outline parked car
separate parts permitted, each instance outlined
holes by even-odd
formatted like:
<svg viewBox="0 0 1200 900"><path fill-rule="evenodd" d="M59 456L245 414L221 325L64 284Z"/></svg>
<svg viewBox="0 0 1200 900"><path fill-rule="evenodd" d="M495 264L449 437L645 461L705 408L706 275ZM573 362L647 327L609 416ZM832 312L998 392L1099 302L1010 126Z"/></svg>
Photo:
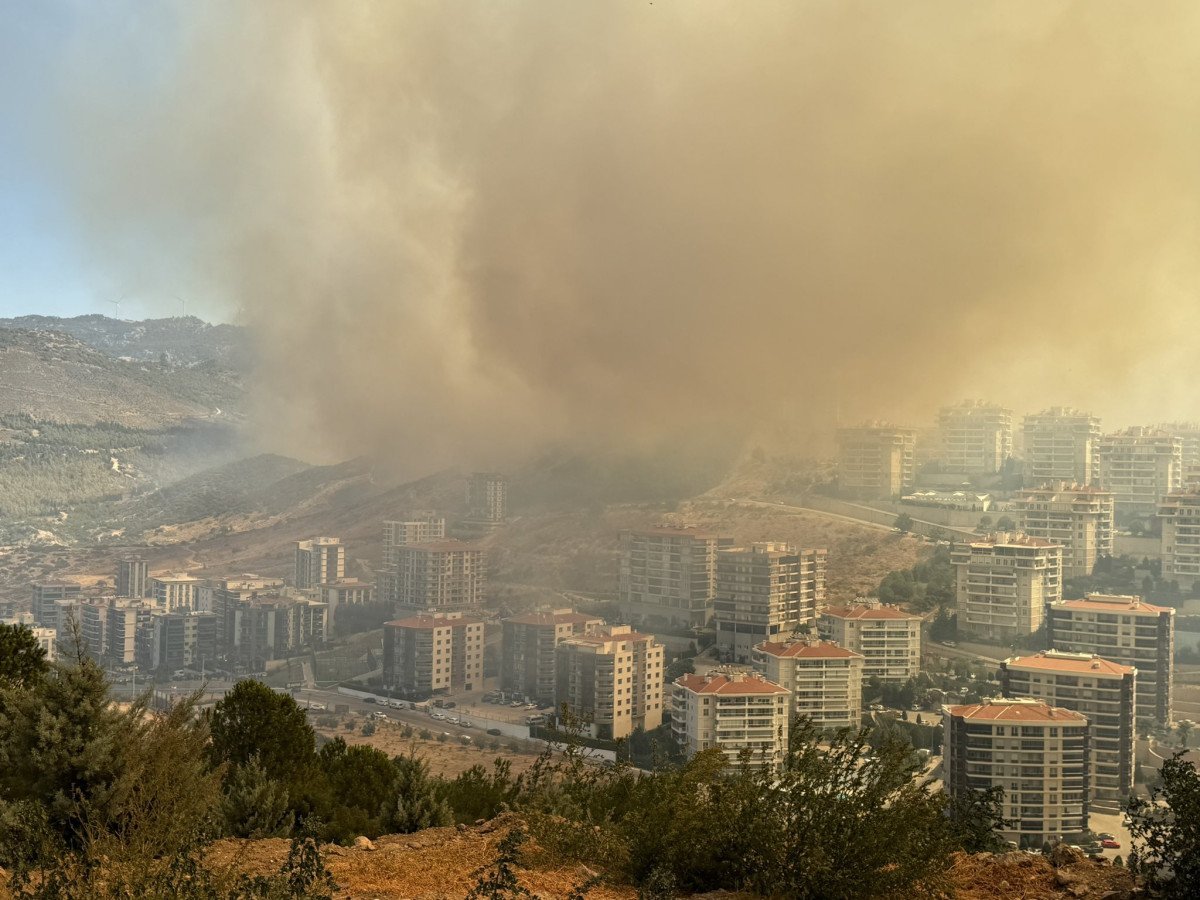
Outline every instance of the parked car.
<svg viewBox="0 0 1200 900"><path fill-rule="evenodd" d="M309 708L314 711L322 712L326 711L326 705L321 703L310 703Z"/></svg>
<svg viewBox="0 0 1200 900"><path fill-rule="evenodd" d="M371 696L363 698L363 702L369 704L374 704L377 702L375 697Z"/></svg>
<svg viewBox="0 0 1200 900"><path fill-rule="evenodd" d="M432 718L436 720L445 720L446 716L440 712L432 712Z"/></svg>
<svg viewBox="0 0 1200 900"><path fill-rule="evenodd" d="M496 736L501 736L503 732L499 729L495 728L491 728L486 731L487 735Z"/></svg>
<svg viewBox="0 0 1200 900"><path fill-rule="evenodd" d="M522 705L521 701L517 700L512 700L509 705L513 708L520 708Z"/></svg>
<svg viewBox="0 0 1200 900"><path fill-rule="evenodd" d="M463 718L459 722L460 727L465 728L470 728L474 727L473 723L467 719Z"/></svg>
<svg viewBox="0 0 1200 900"><path fill-rule="evenodd" d="M449 715L445 717L445 721L446 721L450 724L456 725L459 724L459 717L455 715Z"/></svg>
<svg viewBox="0 0 1200 900"><path fill-rule="evenodd" d="M1100 842L1101 847L1108 849L1119 849L1121 845L1115 838L1103 838Z"/></svg>
<svg viewBox="0 0 1200 900"><path fill-rule="evenodd" d="M534 710L538 709L537 704L531 702L525 704L525 709L530 710Z"/></svg>

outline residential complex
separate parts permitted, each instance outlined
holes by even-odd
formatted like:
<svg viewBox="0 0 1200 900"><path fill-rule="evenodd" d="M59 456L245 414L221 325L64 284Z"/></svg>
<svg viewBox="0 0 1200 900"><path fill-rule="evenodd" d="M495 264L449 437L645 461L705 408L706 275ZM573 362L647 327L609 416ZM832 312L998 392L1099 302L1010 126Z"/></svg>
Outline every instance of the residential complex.
<svg viewBox="0 0 1200 900"><path fill-rule="evenodd" d="M1179 438L1165 432L1142 427L1133 427L1117 434L1105 435L1099 442L1097 454L1097 480L1099 487L1113 494L1116 513L1120 515L1143 516L1154 514L1162 497L1182 489L1182 444Z"/></svg>
<svg viewBox="0 0 1200 900"><path fill-rule="evenodd" d="M356 579L344 578L332 583L319 585L317 592L319 599L327 605L329 612L329 618L331 623L335 621L338 608L348 606L357 606L371 604L374 599L374 589L372 585Z"/></svg>
<svg viewBox="0 0 1200 900"><path fill-rule="evenodd" d="M1160 542L1163 580L1177 582L1182 592L1191 592L1200 580L1200 489L1190 489L1185 491L1170 493L1163 498L1158 508L1161 530Z"/></svg>
<svg viewBox="0 0 1200 900"><path fill-rule="evenodd" d="M859 499L887 499L899 497L913 488L915 473L915 430L882 424L870 424L857 427L839 428L837 434L838 449L837 464L839 495Z"/></svg>
<svg viewBox="0 0 1200 900"><path fill-rule="evenodd" d="M443 615L418 615L386 623L384 629L383 668L384 683L410 697L425 698L432 694L455 693L473 690L483 685L484 625L483 620L458 613L448 613Z"/></svg>
<svg viewBox="0 0 1200 900"><path fill-rule="evenodd" d="M116 592L118 597L135 598L143 598L150 595L150 586L148 564L145 559L138 557L131 557L118 560L116 579Z"/></svg>
<svg viewBox="0 0 1200 900"><path fill-rule="evenodd" d="M380 574L383 599L394 603L402 613L431 614L478 609L483 602L486 564L484 550L477 545L455 540L446 540L436 542L402 545L395 548L396 568L394 572Z"/></svg>
<svg viewBox="0 0 1200 900"><path fill-rule="evenodd" d="M555 609L511 617L502 622L502 650L501 687L506 691L514 691L553 704L556 688L556 648L562 640L602 628L604 623L603 619L576 612L570 609Z"/></svg>
<svg viewBox="0 0 1200 900"><path fill-rule="evenodd" d="M78 602L81 592L81 587L78 583L65 581L45 581L32 584L32 603L31 607L34 620L37 624L47 628L58 629L60 609L68 608Z"/></svg>
<svg viewBox="0 0 1200 900"><path fill-rule="evenodd" d="M594 737L611 740L627 737L639 728L649 732L662 724L664 715L663 685L664 669L664 648L652 636L633 632L629 626L614 626L564 639L556 647L556 706L561 708L565 705L570 715Z"/></svg>
<svg viewBox="0 0 1200 900"><path fill-rule="evenodd" d="M473 522L494 525L502 523L507 519L508 478L500 473L473 473L468 482L467 491L468 519Z"/></svg>
<svg viewBox="0 0 1200 900"><path fill-rule="evenodd" d="M318 537L295 542L295 559L293 583L297 589L312 589L324 584L335 582L345 577L345 548L338 537Z"/></svg>
<svg viewBox="0 0 1200 900"><path fill-rule="evenodd" d="M1012 410L982 401L965 401L959 404L941 408L938 419L940 449L944 471L968 474L996 474L1012 454Z"/></svg>
<svg viewBox="0 0 1200 900"><path fill-rule="evenodd" d="M1091 724L1091 799L1113 803L1124 802L1133 788L1137 669L1090 654L1050 650L1028 656L1012 657L1000 663L1000 684L1005 697L1029 697L1084 714Z"/></svg>
<svg viewBox="0 0 1200 900"><path fill-rule="evenodd" d="M1061 482L1019 492L1013 503L1018 529L1031 537L1048 540L1062 547L1062 578L1090 576L1098 559L1113 555L1114 507L1112 494L1091 486Z"/></svg>
<svg viewBox="0 0 1200 900"><path fill-rule="evenodd" d="M877 678L885 682L903 682L919 673L921 657L921 617L892 606L882 605L877 602L861 603L848 607L828 607L821 614L819 628L822 637L863 657L862 674L863 679Z"/></svg>
<svg viewBox="0 0 1200 900"><path fill-rule="evenodd" d="M1044 842L1076 838L1088 828L1090 783L1090 727L1086 715L1032 699L992 699L979 704L946 707L944 711L944 765L946 789L953 795L999 787L1004 789L1003 816L1012 823L1001 831L1001 836L1026 848L1041 848Z"/></svg>
<svg viewBox="0 0 1200 900"><path fill-rule="evenodd" d="M708 748L720 748L730 764L738 764L744 756L751 766L777 767L788 753L790 690L757 674L732 667L719 667L706 674L688 674L680 677L673 683L671 718L672 731L678 744L688 757Z"/></svg>
<svg viewBox="0 0 1200 900"><path fill-rule="evenodd" d="M811 638L796 638L777 642L762 642L754 648L753 663L766 679L791 691L791 716L804 718L820 729L860 728L862 721L862 688L864 673L864 656L836 644Z"/></svg>
<svg viewBox="0 0 1200 900"><path fill-rule="evenodd" d="M626 531L621 533L621 558L618 591L622 614L635 623L682 628L701 628L707 625L712 615L718 548L730 544L711 533L689 528L659 527L643 531Z"/></svg>
<svg viewBox="0 0 1200 900"><path fill-rule="evenodd" d="M406 544L427 543L443 540L446 536L445 518L434 511L415 511L402 520L384 521L383 527L382 570L394 570L396 563L395 548Z"/></svg>
<svg viewBox="0 0 1200 900"><path fill-rule="evenodd" d="M1047 636L1050 646L1057 650L1098 655L1102 658L1136 668L1136 715L1140 723L1168 726L1171 721L1175 609L1146 603L1136 596L1090 594L1084 599L1057 601L1047 607Z"/></svg>
<svg viewBox="0 0 1200 900"><path fill-rule="evenodd" d="M277 593L256 592L250 597L236 602L225 624L226 643L223 649L240 664L258 667L265 666L266 661L285 657L308 647L321 644L326 639L327 609L325 604L285 589Z"/></svg>
<svg viewBox="0 0 1200 900"><path fill-rule="evenodd" d="M798 550L788 543L765 542L738 548L721 549L717 555L716 581L713 617L717 632L717 646L724 661L750 662L754 645L814 627L817 609L824 605L826 550Z"/></svg>
<svg viewBox="0 0 1200 900"><path fill-rule="evenodd" d="M168 612L199 609L200 588L204 583L202 579L184 574L166 574L150 577L150 594L157 609Z"/></svg>
<svg viewBox="0 0 1200 900"><path fill-rule="evenodd" d="M959 628L989 640L1007 642L1016 637L1037 632L1044 618L1046 605L1061 598L1062 547L1047 540L1026 535L1000 532L953 545L951 557L956 569L956 595Z"/></svg>
<svg viewBox="0 0 1200 900"><path fill-rule="evenodd" d="M277 596L284 590L284 580L276 578L266 578L252 574L244 574L237 576L213 579L200 589L199 610L215 613L216 619L216 638L219 646L225 650L233 643L235 610L257 596Z"/></svg>
<svg viewBox="0 0 1200 900"><path fill-rule="evenodd" d="M1181 480L1183 489L1200 485L1200 423L1168 423L1157 426L1156 430L1166 432L1180 441L1181 449Z"/></svg>
<svg viewBox="0 0 1200 900"><path fill-rule="evenodd" d="M1036 485L1052 482L1064 482L1068 484L1091 485L1095 477L1095 454L1101 435L1099 419L1088 413L1065 407L1054 407L1040 413L1027 415L1024 420L1024 474L1026 483Z"/></svg>
<svg viewBox="0 0 1200 900"><path fill-rule="evenodd" d="M217 658L216 619L215 614L182 609L174 611L156 611L151 614L147 623L139 633L137 663L144 669L172 672L181 668L192 668L202 671Z"/></svg>

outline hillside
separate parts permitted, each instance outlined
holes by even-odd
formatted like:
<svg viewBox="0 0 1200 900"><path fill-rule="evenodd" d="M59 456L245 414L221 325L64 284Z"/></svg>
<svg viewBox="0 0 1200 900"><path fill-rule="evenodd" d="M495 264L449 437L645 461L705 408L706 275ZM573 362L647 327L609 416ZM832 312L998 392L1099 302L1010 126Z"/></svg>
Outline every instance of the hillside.
<svg viewBox="0 0 1200 900"><path fill-rule="evenodd" d="M227 368L243 369L250 358L248 332L243 327L226 324L209 324L194 316L187 316L131 321L110 318L102 315L87 315L69 318L34 315L0 319L0 328L64 333L112 357L127 357L134 360L160 362L164 354L171 364L187 366L213 361Z"/></svg>

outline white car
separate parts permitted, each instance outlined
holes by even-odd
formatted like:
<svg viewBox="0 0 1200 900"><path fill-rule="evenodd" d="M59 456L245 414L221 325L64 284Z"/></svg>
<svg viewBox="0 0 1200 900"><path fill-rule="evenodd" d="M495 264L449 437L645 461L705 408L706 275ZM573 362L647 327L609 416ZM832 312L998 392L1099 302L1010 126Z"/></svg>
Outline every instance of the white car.
<svg viewBox="0 0 1200 900"><path fill-rule="evenodd" d="M450 715L446 717L446 721L450 724L456 725L459 724L459 718L455 715Z"/></svg>
<svg viewBox="0 0 1200 900"><path fill-rule="evenodd" d="M443 720L447 717L443 713L439 712L432 713L432 718L436 720Z"/></svg>
<svg viewBox="0 0 1200 900"><path fill-rule="evenodd" d="M312 711L324 712L327 708L325 704L317 703L311 703L309 707Z"/></svg>

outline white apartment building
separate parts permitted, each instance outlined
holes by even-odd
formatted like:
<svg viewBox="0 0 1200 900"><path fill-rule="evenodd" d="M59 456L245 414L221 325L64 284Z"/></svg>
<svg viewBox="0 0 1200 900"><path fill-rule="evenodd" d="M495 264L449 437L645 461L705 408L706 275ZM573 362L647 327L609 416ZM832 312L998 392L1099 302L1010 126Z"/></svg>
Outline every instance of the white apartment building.
<svg viewBox="0 0 1200 900"><path fill-rule="evenodd" d="M791 691L791 716L807 718L815 727L823 729L860 728L862 721L862 687L864 671L864 656L833 643L810 638L800 638L774 642L762 642L754 648L753 660L755 668L762 672L766 679Z"/></svg>
<svg viewBox="0 0 1200 900"><path fill-rule="evenodd" d="M167 612L197 610L199 606L199 593L203 583L202 579L183 574L164 574L150 578L151 592L156 609Z"/></svg>
<svg viewBox="0 0 1200 900"><path fill-rule="evenodd" d="M499 473L474 473L468 481L467 492L468 517L471 521L493 525L503 523L507 516L508 477Z"/></svg>
<svg viewBox="0 0 1200 900"><path fill-rule="evenodd" d="M1136 596L1092 594L1083 599L1057 601L1047 606L1047 636L1050 646L1056 650L1097 655L1108 660L1136 668L1136 715L1140 723L1170 726L1172 697L1175 609L1146 603Z"/></svg>
<svg viewBox="0 0 1200 900"><path fill-rule="evenodd" d="M48 627L36 626L28 626L39 646L45 653L45 660L48 662L54 662L57 658L57 629Z"/></svg>
<svg viewBox="0 0 1200 900"><path fill-rule="evenodd" d="M345 578L345 548L338 537L316 537L311 539L295 542L294 586L298 589L315 589L320 585L334 582Z"/></svg>
<svg viewBox="0 0 1200 900"><path fill-rule="evenodd" d="M1007 642L1015 637L1035 633L1044 620L1046 605L1061 598L1062 547L1047 540L1026 535L998 532L971 541L955 544L951 554L956 570L957 585L956 592L959 628L989 640Z"/></svg>
<svg viewBox="0 0 1200 900"><path fill-rule="evenodd" d="M425 510L411 513L403 520L391 520L383 522L382 570L393 570L397 564L395 548L407 544L426 543L440 541L446 538L445 517L433 511Z"/></svg>
<svg viewBox="0 0 1200 900"><path fill-rule="evenodd" d="M1158 515L1161 521L1161 539L1162 577L1167 580L1176 581L1183 592L1191 592L1200 578L1200 490L1192 489L1165 495L1158 508Z"/></svg>
<svg viewBox="0 0 1200 900"><path fill-rule="evenodd" d="M938 419L940 450L944 469L949 472L960 472L964 474L992 474L999 472L1005 462L1012 454L1012 411L1003 407L982 401L965 401L957 405L942 407Z"/></svg>
<svg viewBox="0 0 1200 900"><path fill-rule="evenodd" d="M1124 802L1133 788L1137 669L1088 654L1049 650L1032 655L1008 658L1000 664L1000 683L1005 697L1029 697L1084 714L1091 724L1091 799L1114 803Z"/></svg>
<svg viewBox="0 0 1200 900"><path fill-rule="evenodd" d="M560 641L556 648L556 705L560 710L565 706L577 723L594 737L609 740L625 738L639 728L649 731L662 725L664 714L663 684L664 670L664 649L652 636L633 632L630 626L613 626L607 629L574 636Z"/></svg>
<svg viewBox="0 0 1200 900"><path fill-rule="evenodd" d="M371 604L374 599L374 589L371 584L355 579L344 579L333 583L323 584L318 587L317 595L320 600L327 605L330 624L336 620L337 610L342 607Z"/></svg>
<svg viewBox="0 0 1200 900"><path fill-rule="evenodd" d="M746 753L748 765L764 767L777 767L787 755L789 734L789 690L757 674L732 667L720 667L705 674L689 674L679 677L673 684L671 720L673 733L678 744L688 757L708 748L719 748L730 765L738 765Z"/></svg>
<svg viewBox="0 0 1200 900"><path fill-rule="evenodd" d="M754 645L814 627L817 609L824 605L826 550L798 549L788 543L765 542L738 548L723 549L718 552L713 618L717 633L717 646L723 660L744 663L750 662Z"/></svg>
<svg viewBox="0 0 1200 900"><path fill-rule="evenodd" d="M1062 578L1089 576L1099 558L1113 555L1114 505L1112 494L1094 487L1060 482L1022 491L1014 498L1013 507L1019 531L1033 537L1047 540L1062 546Z"/></svg>
<svg viewBox="0 0 1200 900"><path fill-rule="evenodd" d="M944 766L946 790L953 795L968 789L979 791L996 786L1004 788L1003 815L1013 823L1001 832L1001 836L1026 848L1040 848L1045 842L1076 838L1089 827L1090 727L1086 715L1031 699L991 699L980 704L952 706L944 708Z"/></svg>
<svg viewBox="0 0 1200 900"><path fill-rule="evenodd" d="M449 613L444 615L420 615L386 623L384 629L383 675L385 684L409 696L423 698L435 693L453 694L482 688L483 682L484 628L483 620L458 613Z"/></svg>
<svg viewBox="0 0 1200 900"><path fill-rule="evenodd" d="M1068 484L1091 485L1095 477L1095 454L1101 435L1099 419L1091 414L1067 407L1053 407L1040 413L1027 415L1024 420L1024 471L1026 482L1035 485L1051 482L1063 482Z"/></svg>
<svg viewBox="0 0 1200 900"><path fill-rule="evenodd" d="M397 565L394 573L381 573L381 582L385 600L395 603L399 611L420 614L438 614L452 611L477 610L483 604L486 569L485 552L477 545L455 540L446 540L430 543L402 545L395 548Z"/></svg>
<svg viewBox="0 0 1200 900"><path fill-rule="evenodd" d="M837 434L838 447L837 466L839 495L857 499L887 499L901 496L913 488L915 475L915 443L916 433L914 429L875 423L855 427L839 428Z"/></svg>
<svg viewBox="0 0 1200 900"><path fill-rule="evenodd" d="M1153 515L1162 497L1182 489L1182 443L1179 438L1165 432L1143 427L1133 427L1119 433L1106 435L1099 442L1097 454L1097 481L1100 488L1112 493L1117 514L1138 516Z"/></svg>
<svg viewBox="0 0 1200 900"><path fill-rule="evenodd" d="M920 672L921 648L921 617L875 601L855 604L849 607L828 607L821 614L819 625L820 637L863 656L863 680L876 677L885 682L902 683Z"/></svg>
<svg viewBox="0 0 1200 900"><path fill-rule="evenodd" d="M716 535L699 529L662 526L642 531L625 531L620 534L621 558L619 578L619 596L621 612L632 622L649 626L664 625L687 628L707 626L712 616L718 548L729 544Z"/></svg>
<svg viewBox="0 0 1200 900"><path fill-rule="evenodd" d="M1181 445L1181 462L1182 466L1181 485L1183 489L1200 486L1200 423L1190 422L1168 423L1157 426L1156 430L1166 432L1179 440Z"/></svg>

